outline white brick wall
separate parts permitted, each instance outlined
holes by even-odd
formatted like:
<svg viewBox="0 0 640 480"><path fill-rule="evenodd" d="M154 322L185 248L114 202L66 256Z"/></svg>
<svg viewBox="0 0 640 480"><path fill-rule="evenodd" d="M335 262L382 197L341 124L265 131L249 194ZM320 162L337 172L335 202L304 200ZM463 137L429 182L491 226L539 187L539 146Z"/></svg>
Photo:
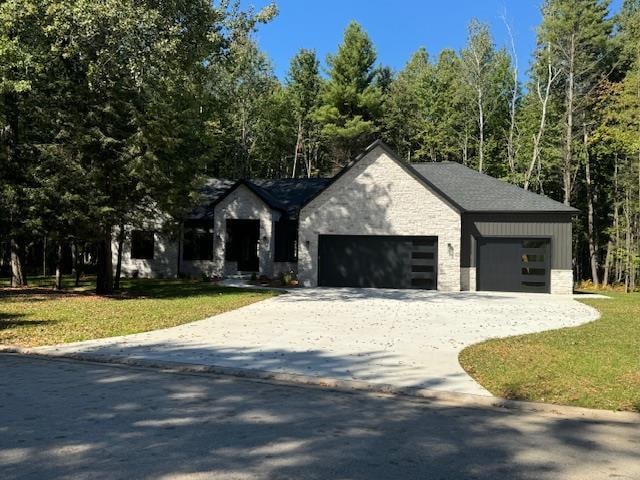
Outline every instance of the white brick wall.
<svg viewBox="0 0 640 480"><path fill-rule="evenodd" d="M459 213L434 193L430 191L386 154L381 147L372 150L317 197L300 211L298 275L302 285L309 286L317 285L318 234L373 235L417 235L438 237L438 289L448 291L460 291L460 252L461 222Z"/></svg>
<svg viewBox="0 0 640 480"><path fill-rule="evenodd" d="M155 232L154 237L154 259L137 259L131 258L131 235L132 227L126 227L127 236L123 245L122 266L121 273L123 277L132 277L136 271L141 278L172 278L177 275L178 267L178 241L170 236ZM112 238L112 259L114 272L117 264L117 256L118 244L117 240L118 232L116 229ZM149 230L159 229L159 225L150 225L144 229Z"/></svg>
<svg viewBox="0 0 640 480"><path fill-rule="evenodd" d="M573 270L568 270L552 269L550 273L550 294L558 294L567 295L573 293Z"/></svg>
<svg viewBox="0 0 640 480"><path fill-rule="evenodd" d="M274 222L278 220L280 214L273 210L259 197L245 185L241 185L214 207L214 250L213 273L220 276L234 274L238 271L235 262L225 262L226 219L251 219L260 221L259 274L273 276L274 230Z"/></svg>
<svg viewBox="0 0 640 480"><path fill-rule="evenodd" d="M476 291L476 267L461 267L461 290L466 291Z"/></svg>

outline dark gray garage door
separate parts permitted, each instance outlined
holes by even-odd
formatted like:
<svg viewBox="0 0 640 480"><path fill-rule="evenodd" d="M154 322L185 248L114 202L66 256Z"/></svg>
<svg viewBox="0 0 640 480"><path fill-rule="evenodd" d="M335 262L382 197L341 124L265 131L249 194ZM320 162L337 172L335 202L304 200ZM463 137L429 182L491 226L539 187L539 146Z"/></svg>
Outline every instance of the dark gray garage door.
<svg viewBox="0 0 640 480"><path fill-rule="evenodd" d="M319 235L318 282L321 286L344 287L406 288L437 289L437 237L381 236Z"/></svg>
<svg viewBox="0 0 640 480"><path fill-rule="evenodd" d="M478 244L477 290L494 291L539 292L549 292L550 264L550 239L512 238L480 238Z"/></svg>

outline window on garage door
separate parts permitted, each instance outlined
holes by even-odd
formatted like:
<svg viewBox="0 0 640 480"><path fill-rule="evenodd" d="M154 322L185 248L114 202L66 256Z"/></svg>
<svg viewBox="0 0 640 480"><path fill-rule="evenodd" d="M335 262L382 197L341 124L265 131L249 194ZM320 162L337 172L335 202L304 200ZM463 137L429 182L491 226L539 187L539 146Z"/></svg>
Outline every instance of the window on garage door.
<svg viewBox="0 0 640 480"><path fill-rule="evenodd" d="M433 237L350 235L319 235L318 282L320 286L347 287L404 288L437 289L437 238Z"/></svg>
<svg viewBox="0 0 640 480"><path fill-rule="evenodd" d="M544 292L550 292L550 239L534 238L480 238L478 242L477 279L477 289L489 291Z"/></svg>

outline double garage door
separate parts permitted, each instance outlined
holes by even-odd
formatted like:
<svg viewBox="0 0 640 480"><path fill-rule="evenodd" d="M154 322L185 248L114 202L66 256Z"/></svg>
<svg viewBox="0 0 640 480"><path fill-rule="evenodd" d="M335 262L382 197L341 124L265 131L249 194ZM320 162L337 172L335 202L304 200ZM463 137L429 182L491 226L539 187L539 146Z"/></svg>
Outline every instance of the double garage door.
<svg viewBox="0 0 640 480"><path fill-rule="evenodd" d="M477 283L477 289L485 291L503 291L548 293L550 289L550 239L522 238L479 238L478 242Z"/></svg>
<svg viewBox="0 0 640 480"><path fill-rule="evenodd" d="M404 288L437 289L437 237L415 236L376 236L320 235L318 258L318 283L322 286L339 287ZM550 240L533 238L491 238L478 238L477 249L477 289L483 291L550 292Z"/></svg>
<svg viewBox="0 0 640 480"><path fill-rule="evenodd" d="M340 287L403 288L437 289L437 237L411 236L379 236L319 235L318 267L318 282L320 286Z"/></svg>

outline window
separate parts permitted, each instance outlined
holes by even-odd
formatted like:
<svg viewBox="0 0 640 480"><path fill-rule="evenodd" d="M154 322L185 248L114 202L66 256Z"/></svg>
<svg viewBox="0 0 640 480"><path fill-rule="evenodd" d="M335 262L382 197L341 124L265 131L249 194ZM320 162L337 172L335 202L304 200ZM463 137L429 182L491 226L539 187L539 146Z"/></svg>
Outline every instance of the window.
<svg viewBox="0 0 640 480"><path fill-rule="evenodd" d="M214 239L213 228L213 222L210 220L188 220L184 222L183 239L183 260L189 261L200 260L213 260L213 243Z"/></svg>
<svg viewBox="0 0 640 480"><path fill-rule="evenodd" d="M546 240L540 240L536 239L534 240L523 240L522 245L523 248L528 249L535 249L542 248L546 246L547 242Z"/></svg>
<svg viewBox="0 0 640 480"><path fill-rule="evenodd" d="M275 223L275 250L274 261L279 262L297 262L298 238L298 224L296 220L281 220Z"/></svg>
<svg viewBox="0 0 640 480"><path fill-rule="evenodd" d="M131 238L131 259L154 259L154 231L133 230Z"/></svg>

